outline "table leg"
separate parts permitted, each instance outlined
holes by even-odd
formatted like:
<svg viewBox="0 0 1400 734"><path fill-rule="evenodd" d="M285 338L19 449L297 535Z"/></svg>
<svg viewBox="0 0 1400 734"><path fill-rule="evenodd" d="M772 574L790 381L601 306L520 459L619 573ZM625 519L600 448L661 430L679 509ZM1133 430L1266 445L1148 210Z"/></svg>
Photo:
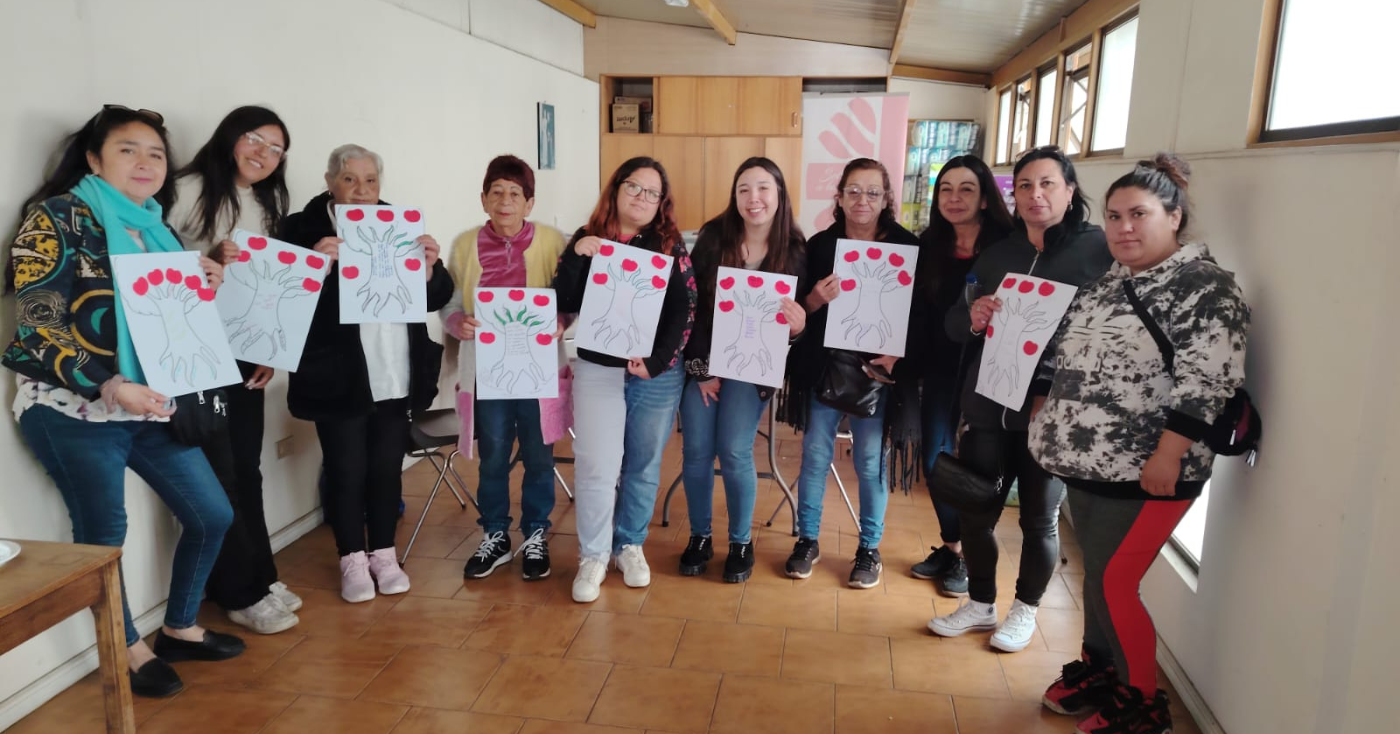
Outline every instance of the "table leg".
<svg viewBox="0 0 1400 734"><path fill-rule="evenodd" d="M102 599L91 608L95 617L100 674L102 681L108 734L135 734L136 730L132 696L128 675L127 654L122 610L121 589L118 560L114 560L101 569L103 592Z"/></svg>

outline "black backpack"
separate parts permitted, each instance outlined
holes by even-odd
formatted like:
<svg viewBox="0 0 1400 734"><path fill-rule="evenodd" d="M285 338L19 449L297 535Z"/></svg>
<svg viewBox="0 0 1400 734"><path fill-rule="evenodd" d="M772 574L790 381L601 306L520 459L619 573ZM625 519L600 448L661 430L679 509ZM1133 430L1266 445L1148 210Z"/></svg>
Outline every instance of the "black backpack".
<svg viewBox="0 0 1400 734"><path fill-rule="evenodd" d="M1257 457L1262 431L1262 418L1248 393L1242 388L1237 388L1201 441L1216 454L1228 456L1247 455L1247 462L1253 466ZM1130 279L1123 279L1123 286L1131 306L1151 335L1162 353L1168 374L1174 376L1174 347L1138 297Z"/></svg>

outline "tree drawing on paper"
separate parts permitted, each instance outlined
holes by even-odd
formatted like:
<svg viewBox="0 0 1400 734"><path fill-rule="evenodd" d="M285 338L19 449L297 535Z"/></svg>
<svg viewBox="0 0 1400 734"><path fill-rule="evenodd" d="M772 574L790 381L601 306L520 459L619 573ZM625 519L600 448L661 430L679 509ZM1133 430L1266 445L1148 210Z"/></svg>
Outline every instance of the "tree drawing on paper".
<svg viewBox="0 0 1400 734"><path fill-rule="evenodd" d="M313 252L300 259L296 253L285 250L277 253L275 258L280 267L274 267L270 257L253 257L253 251L262 252L268 247L268 239L251 235L246 241L248 249L239 251L238 262L247 266L231 265L227 270L228 277L251 291L252 295L247 307L239 314L224 321L230 344L242 339L237 348L242 353L246 353L263 340L270 351L269 359L289 347L283 321L282 307L292 300L309 296L320 291L327 259ZM314 271L310 276L297 267L299 260Z"/></svg>
<svg viewBox="0 0 1400 734"><path fill-rule="evenodd" d="M482 345L492 345L500 338L505 349L499 360L486 370L485 381L492 387L511 395L534 395L548 382L557 379L551 371L546 371L535 358L531 343L545 346L552 345L556 319L539 312L551 305L551 297L545 294L537 294L526 304L526 293L518 288L507 291L507 302L496 302L496 294L489 290L477 292L477 313L482 324L475 336Z"/></svg>
<svg viewBox="0 0 1400 734"><path fill-rule="evenodd" d="M649 345L644 345L638 319L639 302L664 292L668 281L660 274L668 271L670 264L669 259L655 254L644 264L630 257L608 262L605 271L593 273L591 277L592 283L611 292L612 296L604 313L590 322L594 343L609 349L620 338L623 351L630 354L640 347L649 349ZM614 245L603 244L598 254L608 258L614 254Z"/></svg>
<svg viewBox="0 0 1400 734"><path fill-rule="evenodd" d="M1039 354L1052 334L1046 333L1042 339L1030 339L1030 335L1053 330L1059 320L1050 318L1042 306L1041 299L1035 297L1025 298L1013 296L1003 299L1003 305L987 328L985 337L990 340L998 333L997 345L986 364L989 388L995 392L1001 384L1005 385L1004 396L1014 395L1021 382L1020 365L1022 358L1018 351L1030 357ZM1020 294L1029 294L1038 288L1036 282L1023 279L1018 285L1016 277L1008 277L1002 284L1003 290L1015 287ZM1052 282L1040 282L1038 289L1040 297L1050 297L1056 290Z"/></svg>
<svg viewBox="0 0 1400 734"><path fill-rule="evenodd" d="M369 271L362 273L357 266L341 267L341 278L361 284L354 294L361 298L361 311L378 317L391 302L397 302L400 313L407 313L413 301L411 291L403 280L403 271L420 274L425 262L416 254L420 248L409 234L411 227L400 229L395 225L379 232L375 227L356 224L352 237L345 237L344 247L370 259ZM380 208L374 213L379 222L392 223L396 215L390 208ZM365 219L366 213L363 209L354 208L345 212L345 219L357 223ZM417 223L422 215L414 209L402 212L403 219L410 224Z"/></svg>
<svg viewBox="0 0 1400 734"><path fill-rule="evenodd" d="M845 327L844 337L854 343L866 343L867 336L874 335L874 348L883 348L895 332L885 311L884 295L900 288L912 286L913 279L908 269L903 269L905 258L894 251L885 260L883 249L871 246L862 251L854 249L846 252L842 258L849 266L839 284L843 298L855 298L856 306L839 323Z"/></svg>
<svg viewBox="0 0 1400 734"><path fill-rule="evenodd" d="M158 318L165 341L158 360L159 367L172 382L183 382L190 385L217 375L220 361L218 355L190 323L190 314L203 304L214 301L215 291L207 287L203 272L183 273L179 268L153 269L135 280L131 288L123 291L125 310L130 313Z"/></svg>
<svg viewBox="0 0 1400 734"><path fill-rule="evenodd" d="M722 314L737 311L738 328L734 338L724 349L720 359L725 359L726 367L740 374L749 374L749 367L756 365L760 377L769 373L775 367L772 352L763 336L763 328L770 324L786 326L787 320L781 309L780 297L791 293L791 286L782 280L777 281L774 287L778 295L771 296L762 290L765 280L763 276L749 275L746 280L748 287L727 299L722 298L715 305ZM722 278L719 284L721 291L731 291L736 284L733 276Z"/></svg>

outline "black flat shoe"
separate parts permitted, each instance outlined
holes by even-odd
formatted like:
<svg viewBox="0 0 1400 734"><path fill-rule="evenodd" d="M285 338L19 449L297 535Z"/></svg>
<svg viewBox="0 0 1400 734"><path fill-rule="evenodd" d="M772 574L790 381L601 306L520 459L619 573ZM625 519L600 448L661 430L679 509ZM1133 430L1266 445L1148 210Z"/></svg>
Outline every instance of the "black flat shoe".
<svg viewBox="0 0 1400 734"><path fill-rule="evenodd" d="M197 660L202 661L220 661L230 659L239 655L245 650L245 643L238 637L206 630L203 640L196 642L186 641L171 637L161 630L157 633L153 646L153 651L158 657L170 662Z"/></svg>
<svg viewBox="0 0 1400 734"><path fill-rule="evenodd" d="M161 698L171 696L183 690L183 683L175 670L165 661L159 658L155 658L143 664L136 672L128 671L131 689L134 695L149 698Z"/></svg>

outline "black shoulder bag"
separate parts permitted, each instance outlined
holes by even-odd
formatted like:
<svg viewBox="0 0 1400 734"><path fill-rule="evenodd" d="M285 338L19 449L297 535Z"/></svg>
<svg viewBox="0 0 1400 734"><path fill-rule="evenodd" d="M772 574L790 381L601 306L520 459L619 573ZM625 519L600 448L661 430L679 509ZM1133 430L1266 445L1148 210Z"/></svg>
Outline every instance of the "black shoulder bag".
<svg viewBox="0 0 1400 734"><path fill-rule="evenodd" d="M1241 386L1229 397L1221 413L1209 427L1202 441L1214 453L1227 456L1246 455L1249 465L1255 463L1262 434L1262 419L1247 392ZM1130 279L1124 279L1123 284L1126 295L1133 309L1156 343L1162 355L1169 376L1174 377L1174 347L1164 332L1140 300Z"/></svg>
<svg viewBox="0 0 1400 734"><path fill-rule="evenodd" d="M832 349L827 351L815 394L816 399L823 404L852 416L866 418L873 416L878 408L881 389L886 382L873 376L864 359L857 354L846 350Z"/></svg>
<svg viewBox="0 0 1400 734"><path fill-rule="evenodd" d="M169 422L169 426L176 440L180 443L191 446L202 446L212 437L220 432L227 430L227 397L222 389L213 389L179 396L174 399L176 409Z"/></svg>

